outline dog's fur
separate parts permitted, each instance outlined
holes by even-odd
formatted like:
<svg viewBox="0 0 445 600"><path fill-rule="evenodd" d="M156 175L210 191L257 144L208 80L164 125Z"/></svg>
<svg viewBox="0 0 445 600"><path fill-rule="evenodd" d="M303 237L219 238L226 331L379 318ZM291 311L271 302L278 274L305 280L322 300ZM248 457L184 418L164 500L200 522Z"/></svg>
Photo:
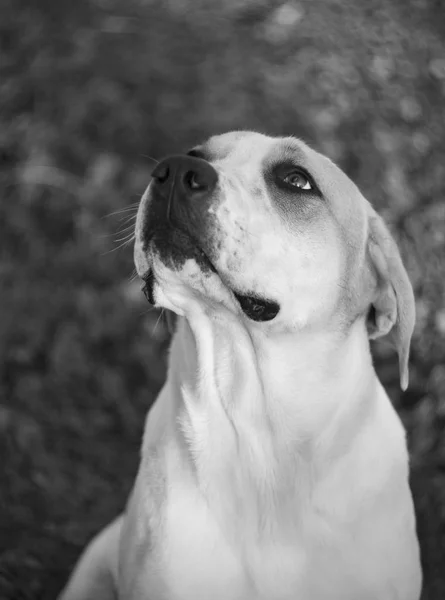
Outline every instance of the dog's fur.
<svg viewBox="0 0 445 600"><path fill-rule="evenodd" d="M218 172L218 183L210 198L193 208L193 218L183 213L185 227L193 227L202 249L217 272L191 257L181 260L144 239L152 198L152 185L141 200L136 227L135 261L139 276L152 279L154 302L179 316L172 341L167 381L147 418L139 472L126 511L89 545L63 595L63 600L236 600L419 600L421 575L412 501L408 483L408 459L404 429L373 369L368 338L391 334L399 356L402 388L407 386L409 345L414 322L413 292L395 244L382 221L349 178L329 160L295 138L271 138L251 132L236 132L210 138L199 150ZM269 173L280 163L302 166L312 179L317 190L288 192L276 186ZM280 307L276 318L266 322L254 322L244 314L233 292L276 300Z"/></svg>

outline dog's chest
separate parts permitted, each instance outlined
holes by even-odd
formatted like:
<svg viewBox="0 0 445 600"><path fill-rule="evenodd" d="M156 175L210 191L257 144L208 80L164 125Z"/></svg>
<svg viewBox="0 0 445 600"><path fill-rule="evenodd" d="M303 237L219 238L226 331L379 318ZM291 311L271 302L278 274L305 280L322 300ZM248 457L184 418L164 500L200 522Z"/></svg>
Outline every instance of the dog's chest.
<svg viewBox="0 0 445 600"><path fill-rule="evenodd" d="M126 557L131 592L121 594L125 600L242 600L365 600L391 596L389 591L396 588L391 572L396 573L396 580L404 570L391 563L404 552L391 520L385 518L380 522L375 516L390 514L384 505L377 513L373 513L370 526L362 526L355 509L363 503L361 496L354 501L344 493L345 485L360 477L361 471L348 462L326 486L311 488L309 475L299 464L297 485L286 488L286 478L274 477L274 502L278 491L288 490L285 504L260 503L270 487L250 486L250 480L240 475L239 463L230 452L229 436L223 445L212 435L212 461L220 451L218 468L208 469L203 486L198 487L196 474L184 459L187 454L172 443L157 462L163 477L154 477L152 457L143 462L141 488L136 495L135 521L151 523L150 541L140 543L141 554ZM255 464L264 464L255 453ZM162 485L154 486L156 479L162 479ZM134 542L134 536L130 535L130 547ZM347 497L353 502L345 507Z"/></svg>
<svg viewBox="0 0 445 600"><path fill-rule="evenodd" d="M305 533L296 528L294 534L257 539L251 538L251 531L240 526L236 536L218 520L197 491L185 488L173 490L166 505L156 545L146 557L145 566L139 572L139 590L159 590L156 596L148 595L146 600L220 600L345 600L368 599L365 590L356 586L355 577L345 559L351 549L337 544L339 540L325 535L323 524L319 523L314 515L307 515L314 538L307 538ZM355 562L354 551L348 556ZM138 600L144 596L137 594Z"/></svg>
<svg viewBox="0 0 445 600"><path fill-rule="evenodd" d="M241 600L257 598L284 600L294 598L305 562L305 555L298 542L281 546L276 542L253 541L251 531L242 527L236 532L219 521L199 495L193 491L182 490L182 494L173 494L166 508L162 541L157 551L162 573L162 587L168 588L168 600L208 599Z"/></svg>

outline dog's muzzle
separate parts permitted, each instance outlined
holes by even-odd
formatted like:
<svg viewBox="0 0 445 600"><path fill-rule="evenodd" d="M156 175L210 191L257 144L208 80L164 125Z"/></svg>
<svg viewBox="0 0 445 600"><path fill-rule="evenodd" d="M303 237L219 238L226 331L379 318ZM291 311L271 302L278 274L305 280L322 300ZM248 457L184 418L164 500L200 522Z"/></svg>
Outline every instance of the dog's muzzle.
<svg viewBox="0 0 445 600"><path fill-rule="evenodd" d="M214 197L214 193L218 180L218 174L211 164L199 158L179 155L169 157L159 163L152 172L152 182L149 189L150 198L145 220L142 226L142 239L145 251L151 242L164 262L173 268L178 268L189 258L195 258L202 268L210 268L210 261L206 259L204 247L212 251L214 225L208 209Z"/></svg>
<svg viewBox="0 0 445 600"><path fill-rule="evenodd" d="M211 203L218 201L215 193L218 182L218 174L211 164L200 158L183 155L175 155L162 160L152 172L152 182L150 188L150 203L146 221L143 225L142 233L145 251L151 243L163 262L173 269L180 269L187 259L194 259L203 271L218 273L212 262L212 257L216 257L217 250L218 226L214 217L209 210ZM251 295L240 294L232 290L243 312L251 319L257 321L267 321L273 319L279 311L279 306L276 302ZM153 304L153 273L148 273L143 290L149 302Z"/></svg>

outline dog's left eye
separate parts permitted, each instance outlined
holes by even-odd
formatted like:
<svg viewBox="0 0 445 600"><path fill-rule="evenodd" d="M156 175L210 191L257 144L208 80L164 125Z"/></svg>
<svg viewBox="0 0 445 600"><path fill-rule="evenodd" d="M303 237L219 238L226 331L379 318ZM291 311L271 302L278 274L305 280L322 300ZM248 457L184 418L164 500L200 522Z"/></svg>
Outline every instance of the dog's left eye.
<svg viewBox="0 0 445 600"><path fill-rule="evenodd" d="M312 190L313 187L307 176L303 173L299 171L295 171L290 173L289 173L283 177L283 181L289 185L302 190Z"/></svg>

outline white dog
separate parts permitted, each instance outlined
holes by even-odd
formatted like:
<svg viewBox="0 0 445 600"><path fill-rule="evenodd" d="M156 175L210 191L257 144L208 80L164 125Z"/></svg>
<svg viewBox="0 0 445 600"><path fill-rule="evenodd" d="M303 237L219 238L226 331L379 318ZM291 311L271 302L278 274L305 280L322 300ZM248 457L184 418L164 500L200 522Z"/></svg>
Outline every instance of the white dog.
<svg viewBox="0 0 445 600"><path fill-rule="evenodd" d="M186 155L172 156L158 164L138 210L134 261L150 302L178 314L171 350L167 380L147 419L139 471L126 511L89 545L61 598L67 600L419 600L421 572L412 500L408 483L408 458L404 429L374 371L368 339L390 334L398 351L402 389L407 387L409 346L414 322L413 292L395 244L382 221L349 178L329 160L295 138L272 138L252 132L236 132L214 137Z"/></svg>

